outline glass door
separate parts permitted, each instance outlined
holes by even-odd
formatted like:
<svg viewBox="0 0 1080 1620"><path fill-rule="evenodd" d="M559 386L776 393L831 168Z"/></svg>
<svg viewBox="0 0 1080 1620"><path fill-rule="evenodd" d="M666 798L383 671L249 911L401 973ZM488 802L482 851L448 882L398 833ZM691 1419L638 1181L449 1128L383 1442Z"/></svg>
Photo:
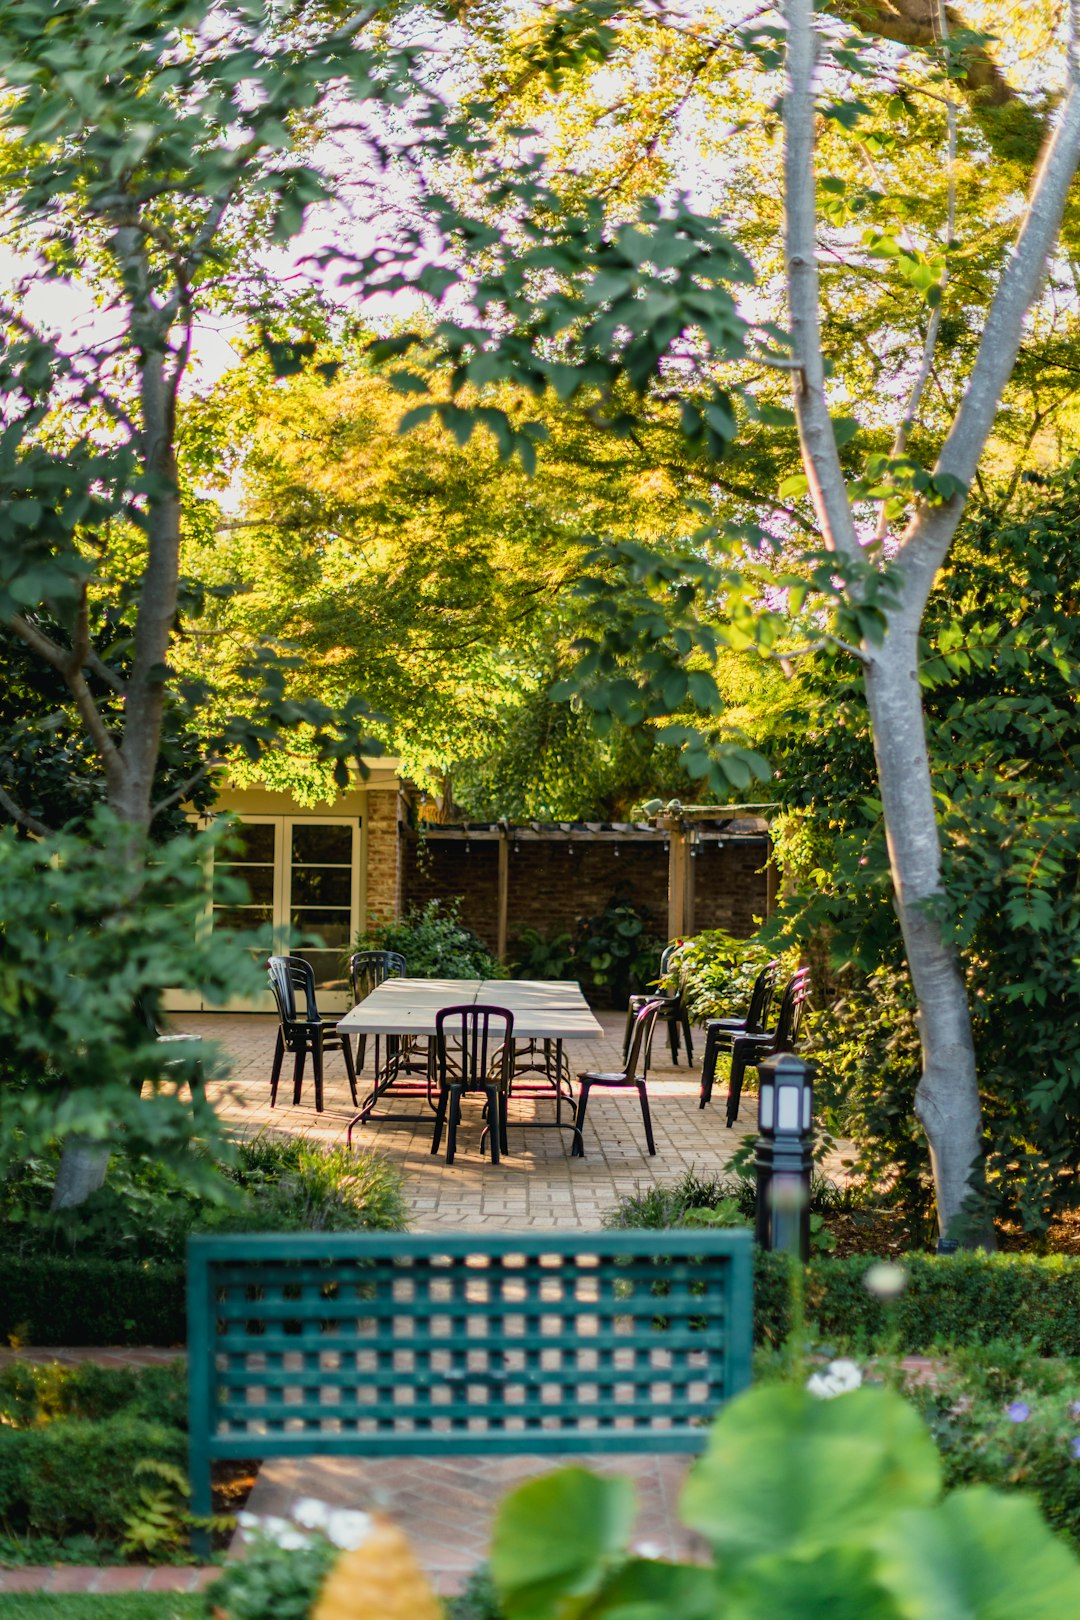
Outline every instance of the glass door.
<svg viewBox="0 0 1080 1620"><path fill-rule="evenodd" d="M346 958L358 925L359 878L358 869L359 824L356 819L344 820L289 818L286 822L289 950L307 960L313 968L320 1011L335 1012L348 1010L351 1005Z"/></svg>

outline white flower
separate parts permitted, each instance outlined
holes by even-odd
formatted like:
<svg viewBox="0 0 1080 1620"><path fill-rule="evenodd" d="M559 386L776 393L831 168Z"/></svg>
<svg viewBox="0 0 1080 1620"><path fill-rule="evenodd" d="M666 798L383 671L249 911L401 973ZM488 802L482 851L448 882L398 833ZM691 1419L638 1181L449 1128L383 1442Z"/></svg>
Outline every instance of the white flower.
<svg viewBox="0 0 1080 1620"><path fill-rule="evenodd" d="M236 1515L237 1525L241 1528L247 1530L254 1530L260 1528L261 1522L258 1516L248 1510L243 1510Z"/></svg>
<svg viewBox="0 0 1080 1620"><path fill-rule="evenodd" d="M319 1499L306 1497L297 1500L292 1509L291 1516L296 1523L307 1529L320 1530L325 1528L332 1512L327 1504Z"/></svg>
<svg viewBox="0 0 1080 1620"><path fill-rule="evenodd" d="M645 1559L655 1560L662 1557L662 1549L659 1544L649 1541L643 1541L635 1545L633 1550L638 1557Z"/></svg>
<svg viewBox="0 0 1080 1620"><path fill-rule="evenodd" d="M881 1261L870 1266L863 1277L864 1285L868 1291L883 1299L897 1298L907 1286L908 1278L906 1270L901 1266L893 1262Z"/></svg>
<svg viewBox="0 0 1080 1620"><path fill-rule="evenodd" d="M291 1551L303 1549L311 1544L311 1538L299 1530L292 1528L286 1528L275 1538L279 1548L286 1551Z"/></svg>
<svg viewBox="0 0 1080 1620"><path fill-rule="evenodd" d="M370 1515L362 1511L339 1509L331 1512L326 1523L325 1532L328 1538L334 1545L343 1550L351 1550L363 1544L371 1533L373 1522Z"/></svg>
<svg viewBox="0 0 1080 1620"><path fill-rule="evenodd" d="M812 1374L806 1384L807 1391L817 1399L830 1399L852 1391L860 1386L863 1380L862 1372L857 1363L844 1357L829 1363L823 1372Z"/></svg>

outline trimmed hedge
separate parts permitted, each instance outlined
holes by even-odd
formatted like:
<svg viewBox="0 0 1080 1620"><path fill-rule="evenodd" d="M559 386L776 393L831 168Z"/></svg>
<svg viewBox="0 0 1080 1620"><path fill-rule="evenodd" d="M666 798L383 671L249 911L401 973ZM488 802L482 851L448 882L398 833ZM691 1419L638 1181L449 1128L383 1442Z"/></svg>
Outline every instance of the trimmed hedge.
<svg viewBox="0 0 1080 1620"><path fill-rule="evenodd" d="M144 1262L92 1258L83 1259L40 1254L26 1257L0 1256L4 1286L0 1287L0 1341L43 1346L149 1345L182 1346L186 1340L185 1269L183 1262Z"/></svg>
<svg viewBox="0 0 1080 1620"><path fill-rule="evenodd" d="M964 1345L1009 1338L1032 1346L1039 1354L1080 1357L1080 1259L1068 1256L991 1255L973 1252L941 1256L913 1253L901 1258L909 1282L899 1298L887 1305L865 1288L864 1277L873 1260L863 1257L813 1259L806 1271L805 1315L821 1339L854 1350L870 1347L888 1336L903 1353L919 1353L943 1344ZM779 1343L786 1337L790 1319L790 1282L786 1257L757 1251L755 1262L755 1341Z"/></svg>
<svg viewBox="0 0 1080 1620"><path fill-rule="evenodd" d="M806 1271L806 1314L824 1340L855 1348L867 1347L887 1334L898 1336L898 1347L908 1354L927 1350L939 1343L964 1344L1005 1337L1036 1345L1041 1353L1080 1357L1080 1259L1063 1256L960 1254L944 1257L911 1253L902 1260L909 1277L907 1290L890 1309L867 1291L862 1280L871 1261L863 1257L814 1259ZM3 1257L4 1285L0 1292L0 1339L38 1345L183 1345L186 1336L184 1267L179 1264L70 1259L41 1255L29 1258ZM779 1344L787 1335L790 1318L789 1266L784 1256L758 1252L755 1261L755 1341Z"/></svg>

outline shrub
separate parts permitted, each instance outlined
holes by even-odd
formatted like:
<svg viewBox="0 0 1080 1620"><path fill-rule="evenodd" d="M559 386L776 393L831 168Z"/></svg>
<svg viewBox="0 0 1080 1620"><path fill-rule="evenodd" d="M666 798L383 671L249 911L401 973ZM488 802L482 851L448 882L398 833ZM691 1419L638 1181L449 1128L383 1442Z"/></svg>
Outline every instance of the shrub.
<svg viewBox="0 0 1080 1620"><path fill-rule="evenodd" d="M744 939L733 936L721 929L700 932L681 942L671 966L667 987L673 990L681 987L691 1019L702 1021L709 1018L743 1016L749 1003L752 986L759 971L778 954L775 947L754 937ZM787 952L790 968L793 972L798 965L797 952Z"/></svg>
<svg viewBox="0 0 1080 1620"><path fill-rule="evenodd" d="M215 1230L312 1231L340 1232L365 1229L402 1230L408 1221L400 1171L387 1160L372 1152L354 1152L344 1146L324 1147L301 1138L260 1138L241 1145L233 1176L244 1196L242 1206L207 1212L197 1227L212 1226Z"/></svg>
<svg viewBox="0 0 1080 1620"><path fill-rule="evenodd" d="M81 1534L116 1542L123 1538L127 1517L138 1511L141 1501L136 1465L152 1459L186 1469L188 1447L183 1432L123 1411L103 1419L72 1418L25 1430L0 1425L0 1520L9 1534L63 1538Z"/></svg>
<svg viewBox="0 0 1080 1620"><path fill-rule="evenodd" d="M410 907L402 919L379 924L355 939L353 949L394 951L404 956L410 977L463 979L472 978L491 979L505 977L505 971L480 938L460 922L460 901L431 899L423 908Z"/></svg>
<svg viewBox="0 0 1080 1620"><path fill-rule="evenodd" d="M1022 1487L1036 1496L1046 1520L1080 1549L1080 1401L1076 1400L1078 1367L1038 1356L1027 1348L1000 1339L951 1356L936 1368L931 1382L909 1382L906 1393L923 1415L943 1459L947 1487L983 1483L999 1487Z"/></svg>
<svg viewBox="0 0 1080 1620"><path fill-rule="evenodd" d="M577 926L572 963L575 976L580 979L590 1000L598 1004L623 1007L632 994L641 992L657 983L662 944L652 933L650 913L615 895L600 914L580 919Z"/></svg>

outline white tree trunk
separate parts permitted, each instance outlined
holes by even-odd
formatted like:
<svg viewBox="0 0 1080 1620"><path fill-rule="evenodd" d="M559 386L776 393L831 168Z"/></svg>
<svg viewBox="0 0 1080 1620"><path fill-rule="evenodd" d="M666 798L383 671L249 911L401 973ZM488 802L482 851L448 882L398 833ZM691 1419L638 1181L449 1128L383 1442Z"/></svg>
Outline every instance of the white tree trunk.
<svg viewBox="0 0 1080 1620"><path fill-rule="evenodd" d="M917 626L892 620L884 646L875 650L865 680L896 907L917 1004L923 1071L915 1094L915 1112L926 1132L930 1150L940 1232L947 1235L969 1191L971 1174L981 1151L981 1109L966 987L956 951L948 937L941 878L940 836L936 821L918 672Z"/></svg>

